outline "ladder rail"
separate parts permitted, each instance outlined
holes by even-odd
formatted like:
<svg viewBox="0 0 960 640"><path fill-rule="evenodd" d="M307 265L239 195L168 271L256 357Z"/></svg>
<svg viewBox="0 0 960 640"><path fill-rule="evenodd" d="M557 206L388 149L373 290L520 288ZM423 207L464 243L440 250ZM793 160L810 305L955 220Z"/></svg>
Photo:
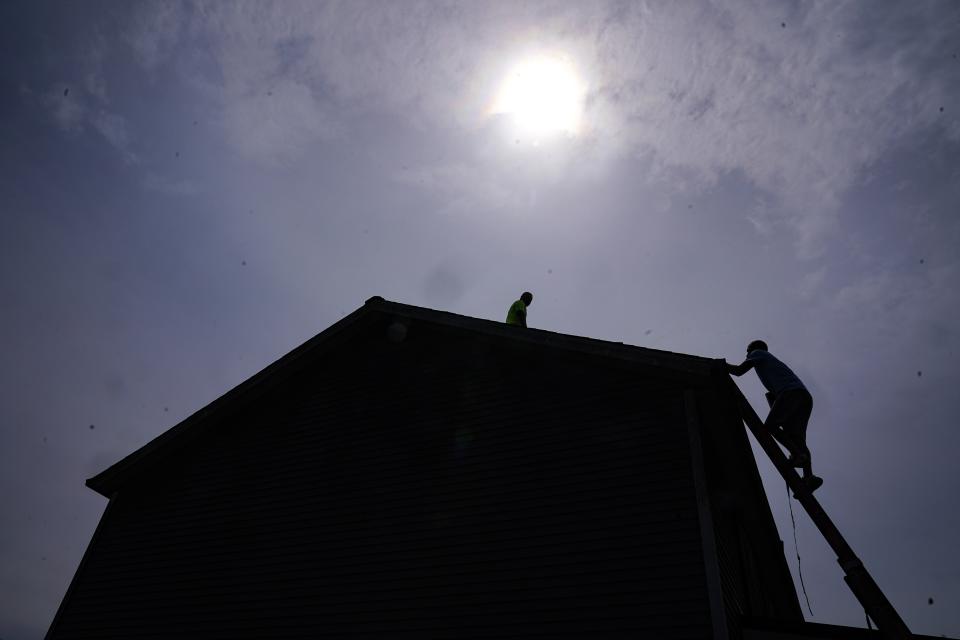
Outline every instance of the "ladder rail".
<svg viewBox="0 0 960 640"><path fill-rule="evenodd" d="M893 606L871 576L833 522L790 464L771 434L734 381L728 378L737 399L741 417L769 458L795 495L836 555L838 563L844 572L844 580L855 596L876 624L882 636L890 640L908 640L912 634Z"/></svg>

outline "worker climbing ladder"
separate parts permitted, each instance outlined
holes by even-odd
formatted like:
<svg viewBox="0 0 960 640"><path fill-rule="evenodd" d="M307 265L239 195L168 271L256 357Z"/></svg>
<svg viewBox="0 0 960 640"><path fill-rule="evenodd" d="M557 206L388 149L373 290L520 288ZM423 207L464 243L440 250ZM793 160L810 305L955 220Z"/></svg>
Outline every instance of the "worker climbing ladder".
<svg viewBox="0 0 960 640"><path fill-rule="evenodd" d="M868 615L874 622L883 637L889 640L906 640L912 637L908 628L819 503L796 472L764 424L735 383L730 379L742 418L756 439L835 553L839 564L844 572L845 581Z"/></svg>

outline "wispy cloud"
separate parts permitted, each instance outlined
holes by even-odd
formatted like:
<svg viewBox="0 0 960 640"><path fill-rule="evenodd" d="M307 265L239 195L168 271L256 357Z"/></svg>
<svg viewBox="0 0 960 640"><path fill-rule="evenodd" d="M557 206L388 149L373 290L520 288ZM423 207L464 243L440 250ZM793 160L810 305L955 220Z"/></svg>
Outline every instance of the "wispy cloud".
<svg viewBox="0 0 960 640"><path fill-rule="evenodd" d="M121 154L126 162L133 164L138 163L138 157L131 149L131 138L126 119L117 114L102 109L91 115L89 122L91 126Z"/></svg>
<svg viewBox="0 0 960 640"><path fill-rule="evenodd" d="M697 3L524 3L471 4L346 2L323 4L285 2L281 4L235 3L195 7L172 3L150 4L136 18L128 38L145 68L152 69L194 48L204 48L217 65L204 81L219 93L227 137L243 154L272 161L333 135L358 114L377 112L406 119L413 125L455 133L481 128L484 110L510 56L539 46L565 50L577 61L590 88L587 107L588 143L612 153L644 154L666 171L676 170L708 186L725 172L742 172L795 234L802 254L813 255L834 226L843 196L860 174L905 135L938 127L947 135L960 139L960 120L944 117L938 107L958 101L957 72L935 62L950 59L954 21L943 16L958 9L935 3L900 5L881 11L859 4Z"/></svg>
<svg viewBox="0 0 960 640"><path fill-rule="evenodd" d="M69 94L70 84L66 82L59 82L48 88L41 98L43 104L58 127L65 132L80 132L87 123L89 109L85 102L74 92L72 99ZM30 90L25 90L25 94L30 94Z"/></svg>
<svg viewBox="0 0 960 640"><path fill-rule="evenodd" d="M124 117L100 105L105 102L83 90L82 83L64 82L57 82L47 88L39 100L46 109L55 123L62 131L77 134L90 130L98 134L120 154L126 163L135 164L140 161L133 149L132 138L127 121Z"/></svg>
<svg viewBox="0 0 960 640"><path fill-rule="evenodd" d="M287 159L298 157L303 148L313 142L337 135L338 127L321 104L311 87L306 84L283 78L269 84L269 89L265 90L261 87L248 87L246 93L231 99L223 105L222 118L228 141L245 156L268 163L280 163Z"/></svg>
<svg viewBox="0 0 960 640"><path fill-rule="evenodd" d="M440 166L423 166L399 171L393 175L396 180L438 194L443 202L440 214L461 214L482 211L489 213L498 213L504 210L515 210L522 207L524 203L521 194L510 184L497 180L493 174L484 167L472 164L457 164Z"/></svg>
<svg viewBox="0 0 960 640"><path fill-rule="evenodd" d="M49 85L41 94L40 101L58 127L65 132L78 134L88 130L96 133L120 154L126 164L138 164L139 158L134 150L133 137L127 119L115 110L109 96L104 64L109 52L107 40L99 30L95 29L82 40L75 66L71 71L72 76Z"/></svg>
<svg viewBox="0 0 960 640"><path fill-rule="evenodd" d="M726 170L739 170L789 212L803 249L809 252L830 228L841 197L865 167L878 159L891 144L912 131L937 125L941 95L951 90L948 77L919 73L918 66L937 54L949 58L949 29L934 14L934 5L900 6L885 20L873 19L874 10L860 5L805 5L797 12L775 3L744 3L728 6L683 3L658 6L652 11L639 6L592 28L599 35L593 60L601 79L596 96L604 104L608 130L629 138L635 146L652 149L664 164L696 168L707 175ZM916 34L904 34L905 24L924 25Z"/></svg>
<svg viewBox="0 0 960 640"><path fill-rule="evenodd" d="M907 273L885 270L856 277L824 299L825 303L819 312L828 322L839 323L845 330L833 336L843 340L843 344L834 345L850 356L850 364L844 366L862 370L863 362L885 359L891 368L915 365L929 375L935 372L943 376L953 375L952 360L939 354L943 345L956 343L958 333L956 327L960 312L960 302L955 294L957 281L960 277L960 264L954 262L917 273Z"/></svg>
<svg viewBox="0 0 960 640"><path fill-rule="evenodd" d="M82 61L83 86L85 90L102 104L108 103L109 99L106 79L104 71L104 64L108 50L107 38L97 29L89 38L80 57Z"/></svg>
<svg viewBox="0 0 960 640"><path fill-rule="evenodd" d="M149 70L155 69L168 60L173 53L183 30L187 27L190 14L190 4L176 0L168 2L153 2L143 6L141 11L135 11L123 39L129 44L140 65Z"/></svg>

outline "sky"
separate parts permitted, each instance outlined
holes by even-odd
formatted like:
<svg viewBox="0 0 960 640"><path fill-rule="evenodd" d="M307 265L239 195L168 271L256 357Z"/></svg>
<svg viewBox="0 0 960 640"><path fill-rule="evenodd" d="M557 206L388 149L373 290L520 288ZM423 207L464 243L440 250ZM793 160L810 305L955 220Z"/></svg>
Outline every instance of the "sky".
<svg viewBox="0 0 960 640"><path fill-rule="evenodd" d="M83 483L353 310L371 296L499 321L522 290L532 290L531 327L739 362L750 339L760 338L803 379L815 398L808 438L816 471L826 482L816 495L914 633L960 637L960 559L956 556L960 381L960 6L957 2L415 2L5 2L0 5L0 570L0 639L40 639L49 625L108 501ZM864 627L864 613L847 589L833 555L798 504L795 547L785 487L758 449L759 466L794 578L798 552L814 621ZM529 63L566 78L569 91L528 113L503 96L509 77L543 89ZM760 384L752 372L737 381L758 410L765 406ZM549 114L562 103L571 119L557 125Z"/></svg>

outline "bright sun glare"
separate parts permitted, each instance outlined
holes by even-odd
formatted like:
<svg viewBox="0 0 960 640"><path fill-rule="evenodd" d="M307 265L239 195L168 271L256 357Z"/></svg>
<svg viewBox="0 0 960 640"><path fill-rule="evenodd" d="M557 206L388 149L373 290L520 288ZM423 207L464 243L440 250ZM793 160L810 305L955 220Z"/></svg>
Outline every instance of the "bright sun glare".
<svg viewBox="0 0 960 640"><path fill-rule="evenodd" d="M572 64L563 57L554 55L540 55L525 59L514 66L503 82L491 108L491 114L509 114L521 132L538 138L551 134L576 135L580 129L585 89Z"/></svg>

